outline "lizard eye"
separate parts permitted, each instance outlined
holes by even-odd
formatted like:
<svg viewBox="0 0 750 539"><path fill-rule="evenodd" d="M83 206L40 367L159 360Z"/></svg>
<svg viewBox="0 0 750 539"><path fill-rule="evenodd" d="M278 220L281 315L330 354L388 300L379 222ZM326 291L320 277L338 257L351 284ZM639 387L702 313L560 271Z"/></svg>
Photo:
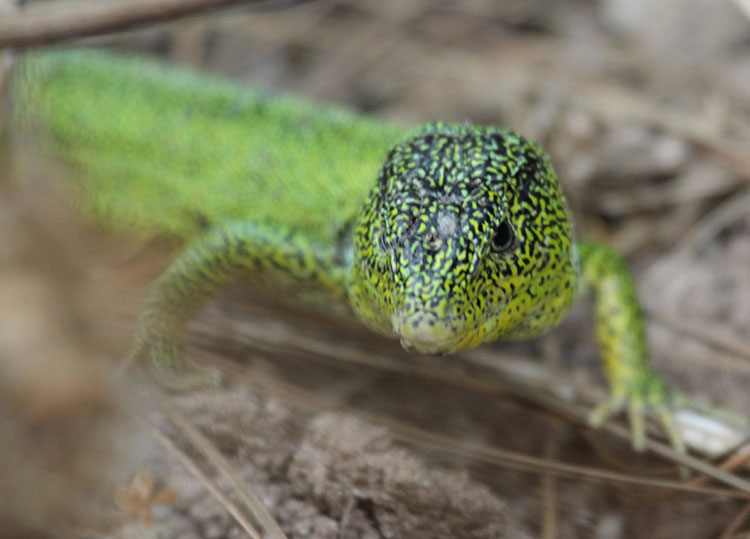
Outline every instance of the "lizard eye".
<svg viewBox="0 0 750 539"><path fill-rule="evenodd" d="M492 249L498 253L503 253L513 248L517 245L517 239L512 227L507 220L503 220L499 225L492 240Z"/></svg>

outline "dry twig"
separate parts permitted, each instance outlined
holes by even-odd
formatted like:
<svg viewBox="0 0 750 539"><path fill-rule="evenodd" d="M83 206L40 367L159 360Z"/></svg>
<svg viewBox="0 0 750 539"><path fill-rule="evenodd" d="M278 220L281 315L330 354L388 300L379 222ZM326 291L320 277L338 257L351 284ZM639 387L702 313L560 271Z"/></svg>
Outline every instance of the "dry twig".
<svg viewBox="0 0 750 539"><path fill-rule="evenodd" d="M429 431L372 413L357 413L362 419L387 428L391 436L406 443L423 447L435 453L460 457L499 466L508 466L515 469L536 472L545 472L555 476L585 478L592 480L607 481L636 485L744 499L750 498L750 484L738 477L719 470L715 474L712 465L700 462L698 466L707 469L711 476L736 488L732 490L700 486L682 482L640 477L631 473L626 474L537 457L474 443ZM236 373L249 385L267 395L273 395L286 401L308 409L323 411L339 408L339 404L331 399L305 390L286 382L254 372L252 377L237 368L236 364L222 359L216 358L225 370ZM687 456L681 463L691 465L697 460ZM621 426L622 435L629 440L629 431ZM648 446L661 445L668 451L667 447L652 441ZM585 417L587 412L581 409L580 413ZM603 428L610 430L606 424Z"/></svg>
<svg viewBox="0 0 750 539"><path fill-rule="evenodd" d="M267 0L147 0L124 1L112 3L93 4L84 10L69 7L52 9L46 3L39 7L21 11L0 21L0 48L9 47L17 48L44 45L60 41L105 34L172 20L232 5L266 3Z"/></svg>
<svg viewBox="0 0 750 539"><path fill-rule="evenodd" d="M704 123L695 118L689 117L677 110L670 110L647 100L643 96L627 90L607 85L589 83L583 86L580 92L575 93L574 102L585 109L593 111L604 118L628 119L637 123L654 127L681 137L713 154L746 180L750 180L750 154L746 153L745 142L728 139L723 139L713 134L711 129L706 129Z"/></svg>
<svg viewBox="0 0 750 539"><path fill-rule="evenodd" d="M649 309L647 313L651 319L663 326L669 328L692 338L696 341L717 349L721 350L745 360L750 360L750 347L745 343L739 339L733 338L727 335L720 335L708 328L702 327L692 323L686 322L674 315L656 311Z"/></svg>
<svg viewBox="0 0 750 539"><path fill-rule="evenodd" d="M263 527L271 539L286 539L286 536L263 504L259 497L237 479L238 474L232 470L231 465L207 438L174 406L168 400L164 395L159 394L160 404L174 422L193 443L206 458L210 462L219 470L248 508L253 516Z"/></svg>
<svg viewBox="0 0 750 539"><path fill-rule="evenodd" d="M336 339L327 339L325 333L302 334L292 325L285 325L281 318L270 325L267 320L257 319L246 309L242 324L238 325L235 319L221 320L221 326L230 328L234 325L238 331L232 336L257 350L288 357L316 358L337 363L365 365L380 370L385 370L420 376L480 392L511 395L564 416L580 424L588 425L588 411L572 402L581 399L580 389L553 371L525 358L504 356L501 362L493 351L476 349L459 354L472 364L489 368L498 373L497 377L479 379L466 375L439 362L426 362L409 366L388 355L387 351L378 354L377 346L364 347ZM710 476L719 481L750 492L750 483L735 475L729 474L706 462L677 452L664 444L650 440L647 445L650 450L673 462ZM686 409L700 420L724 429L728 435L726 452L743 441L746 431L708 415ZM602 428L610 434L629 442L631 438L630 430L610 422ZM215 331L207 330L202 336L215 340ZM712 454L708 447L695 447L699 451ZM691 423L691 428L699 428Z"/></svg>
<svg viewBox="0 0 750 539"><path fill-rule="evenodd" d="M227 510L250 536L252 539L261 539L261 535L249 521L245 517L236 505L225 495L214 481L203 472L191 458L177 447L174 442L162 433L159 429L154 426L149 424L149 429L152 436L189 471L204 484L209 491Z"/></svg>
<svg viewBox="0 0 750 539"><path fill-rule="evenodd" d="M722 539L731 539L739 536L735 535L740 531L741 527L750 520L750 502L730 523L719 538Z"/></svg>
<svg viewBox="0 0 750 539"><path fill-rule="evenodd" d="M477 351L470 355L472 362L489 366L513 380L507 384L497 379L489 380L478 380L451 369L440 368L434 365L429 368L411 368L400 365L386 354L379 355L370 351L368 363L371 367L410 373L461 387L469 387L477 391L499 394L507 393L568 418L582 425L588 425L588 412L585 408L566 401L555 391L541 391L533 388L544 381L538 379L539 373L531 374L532 381L526 380L524 384L519 380L521 366L510 367L510 372L502 371L511 362L506 358L501 362L488 362L490 354ZM257 348L289 357L299 357L300 351L288 347L291 343L302 348L306 359L333 359L330 355L317 355L315 349L341 347L334 359L361 364L362 349L358 352L342 343L336 345L301 336L273 335L274 331L250 324L243 324L243 337L248 338L247 330L266 345L254 343ZM451 449L451 439L440 436L441 441L427 444L442 452L452 453L456 451L461 455L491 462L512 462L533 470L546 469L565 475L569 474L580 475L582 468L558 463L551 464L545 460L488 447L479 447L467 450L465 445L455 441L457 448ZM750 492L750 482L697 458L680 453L663 443L648 439L646 445L647 449L677 464L685 466L738 490L738 494ZM380 418L374 420L368 416L369 420L386 425L397 438L412 438L417 430ZM329 408L337 406L321 397L300 396L302 390L296 389L286 391L292 394L297 401L305 401L313 408ZM600 429L629 443L632 433L626 428L608 421ZM237 364L215 357L214 361L223 371L230 372L237 371ZM439 435L424 431L418 431L417 441L429 439ZM253 377L244 377L247 383L259 387L259 376L256 372ZM598 476L597 472L590 475L591 469L587 469L586 476ZM601 472L611 479L610 472ZM628 475L624 482L629 482L632 477ZM279 384L274 383L274 389L279 390ZM683 485L672 481L669 485ZM554 378L559 386L561 379Z"/></svg>

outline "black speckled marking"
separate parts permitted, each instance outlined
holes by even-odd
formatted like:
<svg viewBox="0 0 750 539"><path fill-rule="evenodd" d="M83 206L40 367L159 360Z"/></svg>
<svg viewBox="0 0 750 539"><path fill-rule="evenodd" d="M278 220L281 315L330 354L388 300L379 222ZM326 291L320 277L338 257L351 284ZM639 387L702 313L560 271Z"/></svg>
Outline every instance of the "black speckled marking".
<svg viewBox="0 0 750 539"><path fill-rule="evenodd" d="M377 185L355 228L355 265L350 282L350 298L355 309L367 324L383 333L393 333L392 318L395 314L426 311L451 324L456 338L445 344L448 352L502 336L514 338L539 334L559 321L573 299L577 275L571 239L571 228L564 199L546 156L535 144L509 131L491 127L431 123L391 150L378 178ZM514 238L512 246L500 252L491 245L500 227L510 225Z"/></svg>

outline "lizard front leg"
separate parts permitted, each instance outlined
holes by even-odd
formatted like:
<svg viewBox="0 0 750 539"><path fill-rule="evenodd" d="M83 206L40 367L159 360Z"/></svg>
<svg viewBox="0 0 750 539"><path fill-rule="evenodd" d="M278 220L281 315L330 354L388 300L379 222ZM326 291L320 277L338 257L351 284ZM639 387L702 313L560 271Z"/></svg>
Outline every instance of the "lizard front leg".
<svg viewBox="0 0 750 539"><path fill-rule="evenodd" d="M609 416L626 409L630 419L634 447L641 451L645 445L645 429L644 416L649 412L657 415L675 448L684 452L684 445L676 429L671 411L674 395L648 364L648 356L645 323L634 283L624 260L616 251L606 245L584 242L578 245L583 286L593 291L596 331L599 351L610 386L610 396L593 411L591 418L592 423L598 426Z"/></svg>
<svg viewBox="0 0 750 539"><path fill-rule="evenodd" d="M346 301L346 269L336 261L332 248L325 249L279 228L251 222L230 222L213 229L186 246L169 267L150 287L137 325L135 342L128 361L146 361L152 374L161 382L172 387L189 386L207 380L207 372L189 364L184 360L183 332L186 324L212 296L228 284L249 273L278 278L279 282L318 289L333 301Z"/></svg>

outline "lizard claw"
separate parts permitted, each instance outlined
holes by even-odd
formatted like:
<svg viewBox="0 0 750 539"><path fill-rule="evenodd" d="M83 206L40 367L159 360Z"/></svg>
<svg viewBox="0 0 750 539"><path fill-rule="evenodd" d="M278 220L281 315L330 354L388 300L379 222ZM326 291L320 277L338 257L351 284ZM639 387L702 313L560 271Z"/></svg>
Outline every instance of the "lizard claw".
<svg viewBox="0 0 750 539"><path fill-rule="evenodd" d="M632 434L632 443L635 450L639 452L645 450L646 436L645 417L650 416L656 416L675 450L680 453L685 453L686 449L673 416L674 396L658 377L649 371L641 378L621 383L615 383L609 396L594 409L588 418L591 426L600 427L607 418L627 410Z"/></svg>

